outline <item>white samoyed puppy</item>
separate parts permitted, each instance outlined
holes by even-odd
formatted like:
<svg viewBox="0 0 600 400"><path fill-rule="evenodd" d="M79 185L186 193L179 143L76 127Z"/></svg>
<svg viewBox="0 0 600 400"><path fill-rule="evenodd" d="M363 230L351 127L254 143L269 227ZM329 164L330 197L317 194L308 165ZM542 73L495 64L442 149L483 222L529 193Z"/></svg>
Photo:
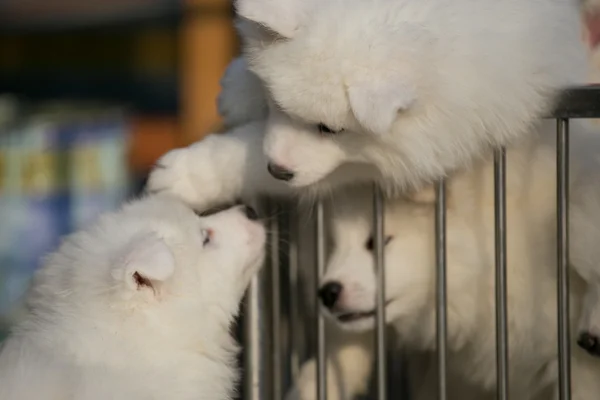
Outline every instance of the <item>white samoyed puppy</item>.
<svg viewBox="0 0 600 400"><path fill-rule="evenodd" d="M507 187L508 263L507 267L510 386L510 397L517 399L557 399L557 307L555 150L551 140L543 144L533 141L508 151ZM496 369L495 322L494 191L493 163L488 161L453 176L447 182L448 341L451 399L495 399ZM344 330L357 332L356 340L349 340L346 332L339 341L331 340L330 357L330 384L343 382L341 393L333 384L329 387L330 399L350 398L366 388L372 363L372 339L362 333L374 329L376 277L373 260L372 201L370 187L347 190L334 194L334 204L330 207L332 252L319 292L321 302L331 320ZM435 234L434 190L426 188L412 195L387 201L385 218L386 319L396 332L400 345L413 352L434 352L436 347ZM595 400L600 390L600 361L577 346L572 340L572 399ZM588 221L595 221L595 232L589 229L578 230L578 217L571 224L574 261L590 260L595 253L600 235L600 208L596 202L596 215L576 212L582 203L571 204L572 215L587 216ZM573 329L578 324L587 285L579 275L571 274L571 319ZM437 368L434 361L430 370L414 383L416 400L436 399ZM313 359L304 366L296 389L302 400L315 399L315 363ZM581 136L572 138L574 159L593 161L600 144L598 139L581 140ZM595 168L595 178L582 172L581 165L574 162L572 185L596 185L600 170ZM341 371L342 378L336 380L334 371ZM579 246L580 242L593 247L586 250Z"/></svg>
<svg viewBox="0 0 600 400"><path fill-rule="evenodd" d="M306 186L320 180L347 161L374 164L387 181L401 187L418 185L441 177L450 171L463 167L485 153L490 146L506 145L531 131L536 121L552 112L561 89L586 82L587 63L578 2L570 0L512 0L500 2L493 0L425 1L350 0L304 1L238 0L236 4L245 53L251 70L263 81L272 101L264 149L271 165L277 176L296 186ZM294 133L284 127L296 125Z"/></svg>
<svg viewBox="0 0 600 400"><path fill-rule="evenodd" d="M222 80L224 90L219 99L219 108L233 129L224 135L211 135L186 150L178 149L165 155L148 182L151 190L165 189L200 207L258 193L313 193L356 181L378 181L389 190L417 187L471 164L494 146L510 144L517 138L546 129L539 120L551 111L562 88L586 82L588 66L581 31L580 8L575 0L461 0L457 1L427 0L421 1L353 0L301 1L237 0L240 28L248 67L243 60L235 60Z"/></svg>
<svg viewBox="0 0 600 400"><path fill-rule="evenodd" d="M0 354L0 399L7 400L59 399L64 400L194 400L203 399L228 400L233 398L233 390L237 381L236 358L238 347L229 331L248 283L262 263L265 232L251 208L239 206L201 217L178 200L164 196L151 196L127 204L119 211L104 215L87 229L69 236L36 274L26 301L26 312L2 347Z"/></svg>

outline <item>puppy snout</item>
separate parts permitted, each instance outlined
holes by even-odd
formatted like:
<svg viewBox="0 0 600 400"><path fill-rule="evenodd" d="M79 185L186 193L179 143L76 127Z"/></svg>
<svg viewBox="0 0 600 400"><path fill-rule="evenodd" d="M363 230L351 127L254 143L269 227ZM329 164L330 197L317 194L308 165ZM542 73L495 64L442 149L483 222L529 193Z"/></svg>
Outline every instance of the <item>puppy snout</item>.
<svg viewBox="0 0 600 400"><path fill-rule="evenodd" d="M600 343L598 337L588 332L582 332L579 336L577 342L580 347L585 350L590 354L595 356L600 357Z"/></svg>
<svg viewBox="0 0 600 400"><path fill-rule="evenodd" d="M334 307L338 300L340 296L343 289L342 285L338 282L333 282L326 283L319 291L318 295L321 301L324 306L330 309Z"/></svg>
<svg viewBox="0 0 600 400"><path fill-rule="evenodd" d="M269 173L276 179L284 181L289 181L293 179L295 174L291 171L286 168L276 164L270 162L267 168Z"/></svg>

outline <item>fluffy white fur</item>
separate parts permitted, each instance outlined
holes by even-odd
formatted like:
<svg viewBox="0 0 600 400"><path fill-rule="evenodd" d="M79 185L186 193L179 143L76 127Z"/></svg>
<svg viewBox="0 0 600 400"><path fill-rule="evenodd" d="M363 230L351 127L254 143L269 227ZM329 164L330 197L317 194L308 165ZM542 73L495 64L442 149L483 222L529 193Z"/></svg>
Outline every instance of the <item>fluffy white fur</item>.
<svg viewBox="0 0 600 400"><path fill-rule="evenodd" d="M536 120L550 112L560 88L584 83L586 78L586 55L581 39L581 21L577 2L570 0L512 0L499 2L494 0L424 1L351 0L301 1L238 0L237 4L245 53L251 68L264 82L272 99L265 149L269 160L296 173L292 185L304 186L318 181L344 162L350 161L375 164L387 180L403 187L438 178L471 162L490 146L505 145L530 131ZM340 133L326 139L319 137L317 124L323 124ZM304 134L290 134L281 126L294 123ZM317 149L328 147L326 160Z"/></svg>
<svg viewBox="0 0 600 400"><path fill-rule="evenodd" d="M555 390L557 376L556 227L555 156L553 139L532 141L508 152L507 188L508 248L508 311L511 398L545 400L557 397ZM451 392L449 399L493 399L496 376L493 166L491 162L483 162L467 172L459 173L448 180L447 244L448 258L448 337ZM366 247L372 232L372 202L369 187L338 193L330 210L332 219L331 234L333 249L322 284L338 281L342 286L341 296L328 314L344 330L360 332L353 340L344 335L330 350L332 359L341 367L343 387L346 395L363 391L369 376L372 355L370 338L362 333L374 328L374 316L367 316L348 322L340 322L339 316L351 313L367 313L374 310L376 281L372 252ZM425 194L387 201L385 231L390 240L386 247L386 276L387 320L397 333L401 345L413 352L434 352L436 343L435 314L435 249L433 196ZM595 200L583 204L578 196L571 206L571 231L573 263L581 272L598 264L597 244L600 233L600 191L591 192L600 174L597 155L600 148L600 139L580 134L572 134L572 191L580 194L579 187L591 188L586 199ZM572 342L572 399L594 400L600 392L600 361L575 345L575 337ZM583 299L590 296L586 283L576 274L571 274L571 319L573 328L577 328ZM430 370L413 382L417 400L436 399L436 365L432 362ZM314 360L304 366L298 389L303 400L314 399ZM591 268L592 273L585 278L593 283L590 288L597 302L597 268ZM329 399L341 398L332 384ZM330 381L339 383L330 364Z"/></svg>
<svg viewBox="0 0 600 400"><path fill-rule="evenodd" d="M544 128L537 122L552 109L560 89L587 81L586 51L581 39L580 11L574 0L508 0L413 1L359 0L296 1L238 0L239 27L250 72L242 58L232 62L223 79L219 107L228 125L236 127L222 136L211 135L188 150L175 150L159 162L164 167L153 173L148 184L151 190L165 189L198 206L261 193L316 193L357 181L378 181L389 190L417 187L466 166L480 157L492 146L505 145ZM295 173L288 182L274 180L266 170L269 162ZM339 133L323 133L323 126ZM210 186L214 191L199 189Z"/></svg>
<svg viewBox="0 0 600 400"><path fill-rule="evenodd" d="M201 218L177 199L159 196L144 198L126 205L119 211L105 215L87 229L69 236L55 253L51 254L36 275L27 299L27 311L2 347L0 355L0 398L4 400L140 400L160 399L189 400L207 399L230 400L237 378L236 362L237 346L229 331L247 284L262 262L265 231L261 224L246 217L241 206Z"/></svg>

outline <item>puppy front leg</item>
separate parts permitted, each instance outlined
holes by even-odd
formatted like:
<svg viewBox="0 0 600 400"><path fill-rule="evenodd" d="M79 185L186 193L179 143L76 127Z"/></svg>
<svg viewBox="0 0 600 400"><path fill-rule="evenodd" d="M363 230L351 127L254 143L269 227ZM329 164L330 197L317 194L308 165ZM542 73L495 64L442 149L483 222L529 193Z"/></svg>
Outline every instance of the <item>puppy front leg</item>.
<svg viewBox="0 0 600 400"><path fill-rule="evenodd" d="M332 333L328 341L327 376L327 400L349 400L358 395L367 393L372 367L373 341L372 333L343 332L338 329L332 328ZM303 364L297 384L287 396L286 400L315 400L317 396L317 381L316 376L317 360L313 358Z"/></svg>
<svg viewBox="0 0 600 400"><path fill-rule="evenodd" d="M226 133L209 135L202 140L187 147L170 151L160 158L148 179L146 190L151 193L167 193L179 198L197 209L205 209L212 206L241 199L253 199L260 194L290 195L293 190L268 174L266 157L264 155L262 146L265 125L264 121L256 121L236 128Z"/></svg>

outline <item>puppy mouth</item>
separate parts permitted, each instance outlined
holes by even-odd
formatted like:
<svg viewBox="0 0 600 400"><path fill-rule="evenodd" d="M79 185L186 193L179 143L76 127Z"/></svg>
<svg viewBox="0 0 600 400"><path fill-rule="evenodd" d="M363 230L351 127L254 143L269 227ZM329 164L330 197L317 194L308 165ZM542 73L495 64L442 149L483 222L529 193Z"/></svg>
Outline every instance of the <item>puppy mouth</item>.
<svg viewBox="0 0 600 400"><path fill-rule="evenodd" d="M368 311L356 311L339 313L334 316L339 321L343 323L348 323L357 321L377 316L376 315L376 308ZM393 300L392 299L385 302L384 307L386 308Z"/></svg>

